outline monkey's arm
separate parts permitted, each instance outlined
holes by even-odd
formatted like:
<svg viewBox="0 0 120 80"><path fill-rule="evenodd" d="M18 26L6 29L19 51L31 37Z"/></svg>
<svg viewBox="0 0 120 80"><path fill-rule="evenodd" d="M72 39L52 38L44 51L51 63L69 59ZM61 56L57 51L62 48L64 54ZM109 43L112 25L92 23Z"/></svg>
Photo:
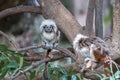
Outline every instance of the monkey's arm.
<svg viewBox="0 0 120 80"><path fill-rule="evenodd" d="M56 33L54 40L52 42L52 46L53 48L57 47L59 42L60 37L60 33L59 29Z"/></svg>

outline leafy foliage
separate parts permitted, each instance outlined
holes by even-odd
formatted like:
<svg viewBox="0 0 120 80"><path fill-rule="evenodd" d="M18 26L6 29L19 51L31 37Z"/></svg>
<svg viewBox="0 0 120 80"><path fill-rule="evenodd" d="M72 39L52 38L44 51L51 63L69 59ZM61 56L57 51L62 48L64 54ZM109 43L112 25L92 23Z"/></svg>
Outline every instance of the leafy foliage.
<svg viewBox="0 0 120 80"><path fill-rule="evenodd" d="M23 64L26 65L24 64L28 65L27 64L24 60L23 62L23 55L15 51L11 50L6 46L2 44L0 44L0 80L2 80L5 76L7 74L11 75L10 76L14 74L20 69L24 67Z"/></svg>
<svg viewBox="0 0 120 80"><path fill-rule="evenodd" d="M73 75L73 67L71 66L68 70L67 72L63 67L59 66L55 67L53 67L49 65L48 70L48 76L50 80L79 80L81 79L77 76L79 75ZM44 75L45 77L45 74Z"/></svg>
<svg viewBox="0 0 120 80"><path fill-rule="evenodd" d="M8 73L10 78L11 78L20 72L20 70L24 70L28 68L30 65L29 63L28 65L28 63L24 61L23 56L22 54L15 51L11 50L6 46L2 44L0 44L0 80L2 80ZM62 67L61 66L53 67L49 65L48 70L48 75L49 73L48 77L52 80L80 80L78 76L79 75L73 75L73 67L71 66L67 71ZM33 80L37 75L38 77L39 72L43 72L45 67L45 65L43 64L37 67L39 68L36 69L32 69L28 72L30 72L29 78L31 79L29 80Z"/></svg>
<svg viewBox="0 0 120 80"><path fill-rule="evenodd" d="M107 80L109 78L111 80L120 80L120 71L116 71L114 74L109 77L108 77L104 74L94 74L100 78L100 80Z"/></svg>
<svg viewBox="0 0 120 80"><path fill-rule="evenodd" d="M10 78L11 78L20 72L21 69L21 71L26 69L31 65L25 61L24 60L23 55L21 53L11 50L6 46L2 44L0 44L0 80L1 80L8 74ZM82 76L79 74L73 74L73 66L69 67L70 68L66 70L62 67L60 65L56 67L54 67L49 64L48 69L48 78L51 80L83 80ZM45 64L41 64L43 65L39 65L38 68L34 69L32 69L29 71L30 75L29 76L30 80L34 80L35 77L39 75L39 72L43 72L43 76L45 77L44 68L45 70ZM120 80L120 71L118 71L116 72L109 77L110 80ZM104 74L94 74L97 76L102 80L106 80L108 77Z"/></svg>

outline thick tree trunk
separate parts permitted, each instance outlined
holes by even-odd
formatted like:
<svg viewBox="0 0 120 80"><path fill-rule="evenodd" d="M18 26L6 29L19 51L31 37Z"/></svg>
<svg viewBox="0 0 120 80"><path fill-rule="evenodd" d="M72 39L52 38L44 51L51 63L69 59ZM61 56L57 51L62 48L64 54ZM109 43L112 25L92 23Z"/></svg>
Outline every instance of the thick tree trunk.
<svg viewBox="0 0 120 80"><path fill-rule="evenodd" d="M115 4L113 10L113 32L112 45L113 50L117 51L120 55L119 51L120 53L120 2L119 2Z"/></svg>
<svg viewBox="0 0 120 80"><path fill-rule="evenodd" d="M96 34L95 33L93 27L93 23L94 11L95 5L94 0L89 0L88 10L87 13L86 24L85 29L88 36L92 36Z"/></svg>
<svg viewBox="0 0 120 80"><path fill-rule="evenodd" d="M103 38L103 23L102 20L103 22L102 17L103 4L103 0L95 0L95 30L96 36L101 37L99 38Z"/></svg>

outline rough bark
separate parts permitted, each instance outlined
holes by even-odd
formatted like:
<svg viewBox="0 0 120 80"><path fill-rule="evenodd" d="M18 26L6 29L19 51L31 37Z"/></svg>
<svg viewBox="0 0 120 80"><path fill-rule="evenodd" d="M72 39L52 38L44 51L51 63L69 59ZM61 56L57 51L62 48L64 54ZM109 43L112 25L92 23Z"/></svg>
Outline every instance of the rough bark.
<svg viewBox="0 0 120 80"><path fill-rule="evenodd" d="M101 37L99 38L103 38L103 28L102 15L103 1L104 0L95 0L95 30L96 36Z"/></svg>
<svg viewBox="0 0 120 80"><path fill-rule="evenodd" d="M77 34L82 32L82 29L80 25L75 19L69 11L63 6L59 0L39 0L37 1L41 4L42 12L43 16L47 18L51 18L55 20L57 24L60 29L66 36L71 43L76 35Z"/></svg>
<svg viewBox="0 0 120 80"><path fill-rule="evenodd" d="M119 2L115 4L114 3L113 12L113 33L112 42L112 46L111 46L113 49L114 50L117 52L120 52L120 2ZM120 53L119 54L120 56Z"/></svg>
<svg viewBox="0 0 120 80"><path fill-rule="evenodd" d="M87 15L86 24L85 29L88 36L91 36L95 34L93 28L93 23L94 11L95 5L94 0L89 0L88 10Z"/></svg>

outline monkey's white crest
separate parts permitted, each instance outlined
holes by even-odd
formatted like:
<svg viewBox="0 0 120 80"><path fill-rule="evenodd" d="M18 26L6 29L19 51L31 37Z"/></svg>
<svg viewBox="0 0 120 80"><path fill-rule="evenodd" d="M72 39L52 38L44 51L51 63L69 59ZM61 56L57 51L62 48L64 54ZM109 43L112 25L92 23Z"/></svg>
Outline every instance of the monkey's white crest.
<svg viewBox="0 0 120 80"><path fill-rule="evenodd" d="M60 31L59 31L55 22L56 21L51 20L53 19L48 19L46 20L45 20L41 23L40 28L40 34L42 39L44 43L43 45L44 45L48 48L53 48L57 46L58 45L58 41L60 37Z"/></svg>
<svg viewBox="0 0 120 80"><path fill-rule="evenodd" d="M84 38L88 38L88 37L81 34L79 34L74 38L73 43L73 48L76 49L77 49L77 47L79 44L80 39Z"/></svg>
<svg viewBox="0 0 120 80"><path fill-rule="evenodd" d="M81 39L83 39L84 37L84 39L88 38L88 37L81 34L79 34L74 38L73 43L73 47L75 50L76 51L79 53L80 53L85 56L88 52L89 50L90 49L86 48L85 47L80 49L79 44L81 43L79 43ZM85 53L86 54L83 53L84 51Z"/></svg>

